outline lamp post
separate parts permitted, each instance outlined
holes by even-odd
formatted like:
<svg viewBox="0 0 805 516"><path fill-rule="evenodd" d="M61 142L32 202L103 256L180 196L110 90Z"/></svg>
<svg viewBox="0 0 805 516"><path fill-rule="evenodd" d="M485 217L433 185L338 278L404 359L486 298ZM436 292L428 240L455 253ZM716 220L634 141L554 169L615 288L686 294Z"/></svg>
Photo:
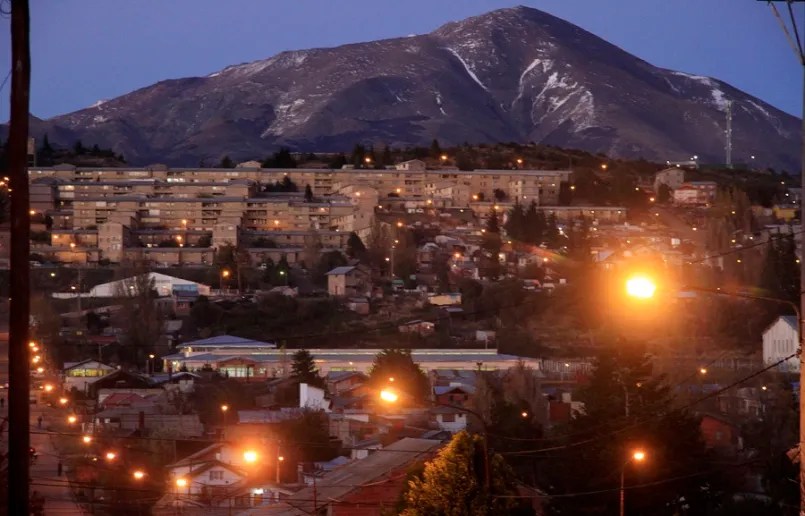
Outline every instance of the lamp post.
<svg viewBox="0 0 805 516"><path fill-rule="evenodd" d="M624 516L625 508L625 471L627 466L632 462L641 463L645 460L646 456L645 452L641 450L635 450L626 461L621 468L620 477L619 502L619 515Z"/></svg>

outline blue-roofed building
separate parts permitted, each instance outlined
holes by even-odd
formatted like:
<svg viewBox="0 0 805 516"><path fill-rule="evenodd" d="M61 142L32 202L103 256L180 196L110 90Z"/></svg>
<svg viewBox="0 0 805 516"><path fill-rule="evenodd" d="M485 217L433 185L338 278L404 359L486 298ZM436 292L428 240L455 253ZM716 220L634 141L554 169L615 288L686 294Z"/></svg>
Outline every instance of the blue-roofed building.
<svg viewBox="0 0 805 516"><path fill-rule="evenodd" d="M227 335L221 335L184 343L177 346L177 350L184 353L203 352L213 352L223 350L230 352L237 352L244 351L257 352L276 348L276 344Z"/></svg>
<svg viewBox="0 0 805 516"><path fill-rule="evenodd" d="M187 343L182 346L181 352L163 357L165 370L169 367L174 371L178 371L183 366L192 371L210 368L226 373L231 377L258 378L284 377L289 371L294 350L268 348L263 349L244 346L239 349L223 347L215 348L207 339L193 343ZM539 360L498 353L496 349L415 349L411 351L413 360L427 372L440 369L461 370L506 370L521 361L536 370L540 369L541 361ZM331 372L346 371L368 372L372 366L374 359L381 349L322 349L308 348L318 369L322 374L327 375Z"/></svg>

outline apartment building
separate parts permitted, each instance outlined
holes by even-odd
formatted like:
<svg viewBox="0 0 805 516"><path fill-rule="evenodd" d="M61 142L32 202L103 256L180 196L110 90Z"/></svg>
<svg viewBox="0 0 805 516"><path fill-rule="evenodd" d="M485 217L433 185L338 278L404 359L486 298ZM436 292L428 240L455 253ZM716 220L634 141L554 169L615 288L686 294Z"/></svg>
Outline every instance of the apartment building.
<svg viewBox="0 0 805 516"><path fill-rule="evenodd" d="M372 226L375 209L406 208L438 208L475 206L482 211L495 205L472 202L482 196L491 200L496 189L503 191L508 200L498 204L508 207L514 199L533 200L544 206L556 205L561 182L570 180L570 171L504 170L461 171L450 169L428 170L423 161L411 160L386 169L263 169L258 162L244 162L234 169L171 168L161 165L133 168L79 168L69 165L29 169L31 206L50 232L50 242L35 241L31 251L53 260L82 263L105 261L116 263L139 256L163 265L212 264L215 250L225 244L245 244L254 260L285 258L295 262L312 234L324 248L344 248L350 231L366 237ZM302 190L309 184L314 196L311 200L301 192L269 192L267 186L284 181L287 177Z"/></svg>

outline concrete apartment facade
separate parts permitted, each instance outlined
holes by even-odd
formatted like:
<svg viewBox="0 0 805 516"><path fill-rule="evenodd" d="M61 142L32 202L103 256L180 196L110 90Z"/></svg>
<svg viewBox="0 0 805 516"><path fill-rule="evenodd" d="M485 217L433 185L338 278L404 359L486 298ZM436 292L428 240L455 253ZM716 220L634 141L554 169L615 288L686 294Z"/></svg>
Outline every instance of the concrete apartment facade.
<svg viewBox="0 0 805 516"><path fill-rule="evenodd" d="M376 210L471 207L478 194L493 199L493 190L502 189L511 199L534 200L541 206L556 206L561 182L569 182L571 171L515 170L485 170L463 171L448 169L428 170L423 161L413 160L385 169L262 169L257 162L244 162L234 169L170 168L160 165L138 168L79 168L69 165L29 169L31 206L34 215L47 220L51 241L34 240L31 251L51 260L70 263L120 262L140 256L161 265L204 265L213 263L215 249L225 244L244 245L255 261L285 257L292 263L299 260L302 249L314 238L326 249L343 249L352 230L364 237L371 229ZM287 177L296 184L300 192L268 193L265 186L281 182ZM302 191L310 184L314 197L308 200ZM480 212L488 211L483 203L476 203Z"/></svg>

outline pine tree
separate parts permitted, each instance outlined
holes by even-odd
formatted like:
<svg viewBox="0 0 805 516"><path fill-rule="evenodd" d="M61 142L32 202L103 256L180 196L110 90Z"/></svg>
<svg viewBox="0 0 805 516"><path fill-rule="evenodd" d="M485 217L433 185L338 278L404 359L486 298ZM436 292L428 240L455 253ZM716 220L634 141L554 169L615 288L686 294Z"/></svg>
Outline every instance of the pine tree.
<svg viewBox="0 0 805 516"><path fill-rule="evenodd" d="M308 184L306 184L304 194L304 198L307 203L313 202L314 198L313 192L311 186Z"/></svg>
<svg viewBox="0 0 805 516"><path fill-rule="evenodd" d="M360 237L355 232L351 232L348 238L346 249L346 254L351 258L363 261L367 258L367 249Z"/></svg>
<svg viewBox="0 0 805 516"><path fill-rule="evenodd" d="M441 156L442 152L442 150L439 143L437 139L433 139L430 148L430 156L437 159Z"/></svg>
<svg viewBox="0 0 805 516"><path fill-rule="evenodd" d="M293 361L291 367L291 378L301 383L306 383L313 386L320 387L324 387L324 381L316 367L313 357L308 350L303 349L296 352L293 356Z"/></svg>
<svg viewBox="0 0 805 516"><path fill-rule="evenodd" d="M515 204L510 210L504 228L508 236L513 239L521 241L525 241L524 236L526 225L522 206L520 205L519 200L515 200Z"/></svg>
<svg viewBox="0 0 805 516"><path fill-rule="evenodd" d="M500 274L500 259L499 257L502 246L502 240L500 234L500 230L497 211L493 209L487 220L484 235L482 240L481 247L484 253L481 265L481 272L483 276L492 279L497 279Z"/></svg>
<svg viewBox="0 0 805 516"><path fill-rule="evenodd" d="M218 168L226 168L228 169L235 168L235 164L231 158L227 155L225 155L221 160L219 163Z"/></svg>
<svg viewBox="0 0 805 516"><path fill-rule="evenodd" d="M523 239L528 243L534 245L540 245L543 240L546 226L544 214L537 209L536 203L533 199L529 204L524 216L524 230Z"/></svg>

